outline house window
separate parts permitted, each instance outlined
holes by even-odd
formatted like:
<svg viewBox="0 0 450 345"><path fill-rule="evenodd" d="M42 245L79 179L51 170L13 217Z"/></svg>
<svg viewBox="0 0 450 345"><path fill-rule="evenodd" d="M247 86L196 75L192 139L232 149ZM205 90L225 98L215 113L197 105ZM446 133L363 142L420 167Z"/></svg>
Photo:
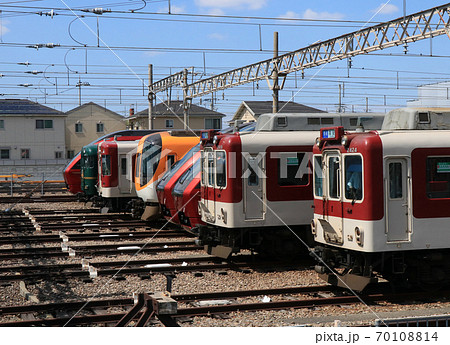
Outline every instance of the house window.
<svg viewBox="0 0 450 345"><path fill-rule="evenodd" d="M0 159L10 159L10 149L0 149Z"/></svg>
<svg viewBox="0 0 450 345"><path fill-rule="evenodd" d="M62 152L60 151L55 151L55 159L61 159L62 157Z"/></svg>
<svg viewBox="0 0 450 345"><path fill-rule="evenodd" d="M83 131L83 127L82 123L75 123L75 133L82 133Z"/></svg>
<svg viewBox="0 0 450 345"><path fill-rule="evenodd" d="M70 159L74 158L74 150L68 150L67 153L67 158Z"/></svg>
<svg viewBox="0 0 450 345"><path fill-rule="evenodd" d="M21 159L29 159L30 157L30 149L21 149Z"/></svg>
<svg viewBox="0 0 450 345"><path fill-rule="evenodd" d="M53 127L53 120L36 120L36 129L52 129Z"/></svg>
<svg viewBox="0 0 450 345"><path fill-rule="evenodd" d="M168 128L173 128L173 120L171 119L166 119L165 122L165 127Z"/></svg>
<svg viewBox="0 0 450 345"><path fill-rule="evenodd" d="M104 132L104 124L102 123L97 123L96 126L96 131L97 133L101 133Z"/></svg>
<svg viewBox="0 0 450 345"><path fill-rule="evenodd" d="M218 118L214 119L205 119L205 129L221 129L221 119L217 119Z"/></svg>
<svg viewBox="0 0 450 345"><path fill-rule="evenodd" d="M0 130L4 129L4 121L2 118L0 121Z"/></svg>

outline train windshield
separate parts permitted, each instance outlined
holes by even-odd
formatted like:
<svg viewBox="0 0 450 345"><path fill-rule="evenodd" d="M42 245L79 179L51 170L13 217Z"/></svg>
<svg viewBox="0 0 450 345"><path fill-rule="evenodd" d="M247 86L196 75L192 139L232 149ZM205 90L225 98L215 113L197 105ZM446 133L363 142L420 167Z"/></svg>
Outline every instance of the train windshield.
<svg viewBox="0 0 450 345"><path fill-rule="evenodd" d="M161 156L162 144L161 135L152 135L145 139L144 146L141 153L138 158L140 162L139 169L140 185L141 187L147 184L153 177L157 169Z"/></svg>
<svg viewBox="0 0 450 345"><path fill-rule="evenodd" d="M187 186L196 178L198 179L198 184L200 181L200 176L201 164L201 160L197 159L194 164L194 165L189 168L179 179L175 185L175 186L172 193L177 196L182 196Z"/></svg>
<svg viewBox="0 0 450 345"><path fill-rule="evenodd" d="M346 156L344 160L345 164L345 198L351 200L361 200L363 195L362 172L362 160L361 156L357 155L349 155L351 156Z"/></svg>
<svg viewBox="0 0 450 345"><path fill-rule="evenodd" d="M101 172L102 176L111 176L111 156L109 155L103 155L101 158Z"/></svg>
<svg viewBox="0 0 450 345"><path fill-rule="evenodd" d="M166 185L179 169L188 161L193 159L194 155L200 151L200 143L199 143L188 151L182 158L182 159L176 162L172 167L172 168L165 173L158 184L157 189L158 190L164 190L164 189Z"/></svg>
<svg viewBox="0 0 450 345"><path fill-rule="evenodd" d="M323 179L322 160L322 156L314 156L314 168L313 166L314 172L314 192L315 196L320 197L324 196L323 195Z"/></svg>

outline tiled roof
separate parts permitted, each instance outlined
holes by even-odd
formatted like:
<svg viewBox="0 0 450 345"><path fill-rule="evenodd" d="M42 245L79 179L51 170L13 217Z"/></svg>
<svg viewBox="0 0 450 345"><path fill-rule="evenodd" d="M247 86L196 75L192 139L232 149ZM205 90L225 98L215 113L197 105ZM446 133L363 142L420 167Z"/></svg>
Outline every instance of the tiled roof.
<svg viewBox="0 0 450 345"><path fill-rule="evenodd" d="M58 115L65 116L65 113L29 100L21 99L0 99L0 115L9 115L7 114L16 115Z"/></svg>
<svg viewBox="0 0 450 345"><path fill-rule="evenodd" d="M168 104L160 103L156 105L152 108L152 116L174 116L173 112L174 113L179 116L183 116L183 101L170 101L170 110ZM223 117L227 115L214 111L207 108L201 107L194 104L191 104L188 114L191 116L206 116ZM148 116L148 108L141 111L134 115L138 117L141 116Z"/></svg>
<svg viewBox="0 0 450 345"><path fill-rule="evenodd" d="M279 101L279 113L312 113L316 112L321 113L325 111L297 103L293 102L289 102ZM272 101L245 101L245 104L253 111L256 116L258 116L264 113L272 113Z"/></svg>

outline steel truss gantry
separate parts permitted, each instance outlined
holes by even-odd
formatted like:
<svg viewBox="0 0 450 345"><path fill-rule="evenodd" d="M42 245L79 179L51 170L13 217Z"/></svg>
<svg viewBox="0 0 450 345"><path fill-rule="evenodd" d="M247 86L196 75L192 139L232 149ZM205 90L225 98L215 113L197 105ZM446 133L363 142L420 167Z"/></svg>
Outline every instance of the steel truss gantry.
<svg viewBox="0 0 450 345"><path fill-rule="evenodd" d="M152 84L150 92L154 93L163 91L173 86L182 86L185 97L192 98L263 79L269 82L276 77L286 76L290 73L314 67L331 62L392 47L410 43L445 34L450 37L450 3L402 17L391 21L379 24L321 42L320 41L309 46L269 59L207 78L188 84L186 76L187 70L179 72Z"/></svg>

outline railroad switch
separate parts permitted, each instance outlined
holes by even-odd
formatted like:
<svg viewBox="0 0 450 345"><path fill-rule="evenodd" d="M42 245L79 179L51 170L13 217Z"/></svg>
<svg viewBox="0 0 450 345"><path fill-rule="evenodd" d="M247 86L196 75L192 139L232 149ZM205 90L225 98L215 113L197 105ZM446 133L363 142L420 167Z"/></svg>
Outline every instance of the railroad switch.
<svg viewBox="0 0 450 345"><path fill-rule="evenodd" d="M140 315L139 320L135 323L135 327L144 327L154 315L167 327L180 327L172 317L172 315L177 315L177 301L171 298L167 293L157 292L150 295L146 293L139 294L137 297L137 301L134 306L116 325L116 327L122 327L126 326L136 317Z"/></svg>

